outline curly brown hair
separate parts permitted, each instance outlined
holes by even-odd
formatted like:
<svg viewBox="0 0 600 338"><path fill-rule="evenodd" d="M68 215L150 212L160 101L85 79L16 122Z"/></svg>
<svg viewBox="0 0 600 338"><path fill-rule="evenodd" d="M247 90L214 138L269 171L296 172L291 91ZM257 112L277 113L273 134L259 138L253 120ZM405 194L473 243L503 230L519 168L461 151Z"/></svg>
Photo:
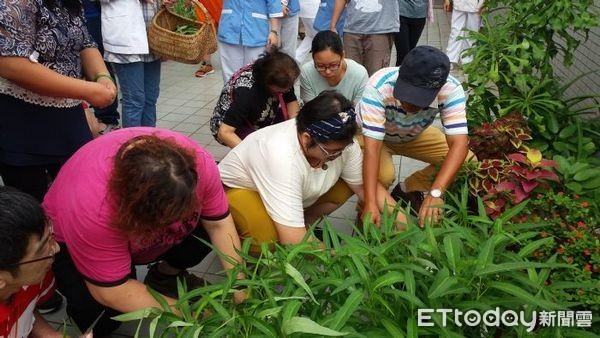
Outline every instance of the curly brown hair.
<svg viewBox="0 0 600 338"><path fill-rule="evenodd" d="M153 135L141 135L133 138L123 144L117 152L108 188L110 193L114 196L115 212L112 218L112 226L127 233L143 234L164 228L176 221L186 219L192 216L197 204L197 197L195 191L198 180L195 155L194 151L183 147L171 139L162 139Z"/></svg>

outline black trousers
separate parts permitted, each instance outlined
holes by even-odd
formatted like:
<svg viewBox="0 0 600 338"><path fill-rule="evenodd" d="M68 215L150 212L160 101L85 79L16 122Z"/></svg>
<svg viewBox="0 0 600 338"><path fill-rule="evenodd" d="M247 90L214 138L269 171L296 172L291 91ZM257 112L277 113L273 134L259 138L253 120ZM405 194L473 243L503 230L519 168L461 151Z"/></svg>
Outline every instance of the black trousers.
<svg viewBox="0 0 600 338"><path fill-rule="evenodd" d="M42 201L52 181L56 176L63 163L58 163L42 165L14 166L0 163L0 175L5 185L13 187L36 198L40 202Z"/></svg>
<svg viewBox="0 0 600 338"><path fill-rule="evenodd" d="M96 301L90 293L85 283L84 277L79 273L74 264L65 243L60 243L61 250L56 256L53 265L58 290L64 295L67 301L67 312L81 331L85 332L102 311L107 311L94 327L94 337L100 337L108 335L120 326L120 322L109 319L121 313L116 310L105 307ZM198 264L210 253L211 249L195 237L210 241L208 234L200 222L193 232L180 243L174 246L167 252L157 259L157 261L163 260L173 267L180 269L187 269ZM133 265L130 277L135 279L135 269Z"/></svg>
<svg viewBox="0 0 600 338"><path fill-rule="evenodd" d="M397 55L396 66L400 66L406 54L416 46L424 28L426 20L426 18L411 18L400 16L400 31L394 34L394 42Z"/></svg>

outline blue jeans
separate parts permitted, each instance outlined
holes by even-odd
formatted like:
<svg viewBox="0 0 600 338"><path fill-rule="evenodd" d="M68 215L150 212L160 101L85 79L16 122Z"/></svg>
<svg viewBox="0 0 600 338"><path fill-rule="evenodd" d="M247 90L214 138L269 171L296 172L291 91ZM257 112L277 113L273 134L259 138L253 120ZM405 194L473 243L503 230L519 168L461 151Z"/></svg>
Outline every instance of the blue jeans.
<svg viewBox="0 0 600 338"><path fill-rule="evenodd" d="M110 105L104 108L98 108L94 107L94 113L95 117L103 123L108 124L118 124L119 117L118 106L118 98L115 98L115 101ZM101 55L104 53L102 37L101 24L100 16L95 17L87 18L86 23L89 32L91 36L98 45L98 49ZM109 63L105 62L107 68L111 76L114 78L114 73L112 68Z"/></svg>
<svg viewBox="0 0 600 338"><path fill-rule="evenodd" d="M156 104L159 94L161 63L160 59L152 62L138 62L122 64L113 63L118 78L122 94L122 127L128 127L145 126L156 127Z"/></svg>

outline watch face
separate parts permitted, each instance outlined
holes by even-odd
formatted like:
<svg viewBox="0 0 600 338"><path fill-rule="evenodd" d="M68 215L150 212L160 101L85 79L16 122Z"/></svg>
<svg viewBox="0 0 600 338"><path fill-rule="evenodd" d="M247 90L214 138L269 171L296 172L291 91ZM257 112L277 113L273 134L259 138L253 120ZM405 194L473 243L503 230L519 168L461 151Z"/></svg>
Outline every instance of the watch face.
<svg viewBox="0 0 600 338"><path fill-rule="evenodd" d="M430 191L430 195L433 197L437 198L441 197L442 193L440 189L434 189Z"/></svg>

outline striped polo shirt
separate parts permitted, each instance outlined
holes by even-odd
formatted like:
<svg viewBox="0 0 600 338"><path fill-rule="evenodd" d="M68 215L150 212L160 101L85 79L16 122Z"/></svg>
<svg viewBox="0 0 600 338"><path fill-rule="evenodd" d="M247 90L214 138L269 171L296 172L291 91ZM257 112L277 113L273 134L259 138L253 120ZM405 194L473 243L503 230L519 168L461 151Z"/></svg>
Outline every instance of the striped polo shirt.
<svg viewBox="0 0 600 338"><path fill-rule="evenodd" d="M404 143L412 140L433 123L435 117L439 112L445 135L464 135L468 134L466 115L466 97L461 84L454 76L449 75L446 83L441 89L437 97L438 106L424 109L416 113L408 114L402 109L399 101L394 98L393 93L398 74L398 67L388 67L377 71L368 81L362 97L357 106L358 115L364 136L387 142Z"/></svg>

